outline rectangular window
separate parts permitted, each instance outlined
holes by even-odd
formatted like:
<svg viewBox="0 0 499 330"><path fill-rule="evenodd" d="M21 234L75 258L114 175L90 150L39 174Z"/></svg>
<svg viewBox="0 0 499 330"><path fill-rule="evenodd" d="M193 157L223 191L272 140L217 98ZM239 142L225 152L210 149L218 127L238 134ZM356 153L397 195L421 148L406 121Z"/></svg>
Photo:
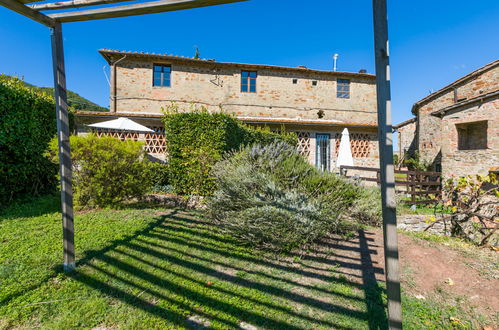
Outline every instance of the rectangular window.
<svg viewBox="0 0 499 330"><path fill-rule="evenodd" d="M257 93L256 92L256 84L257 72L255 71L241 71L241 92Z"/></svg>
<svg viewBox="0 0 499 330"><path fill-rule="evenodd" d="M477 122L466 123L460 124L456 124L457 133L458 137L458 150L474 150L487 149L487 130L488 126L487 121L479 121Z"/></svg>
<svg viewBox="0 0 499 330"><path fill-rule="evenodd" d="M346 79L337 79L337 98L350 98L350 80Z"/></svg>
<svg viewBox="0 0 499 330"><path fill-rule="evenodd" d="M316 134L316 167L323 171L330 171L330 134Z"/></svg>
<svg viewBox="0 0 499 330"><path fill-rule="evenodd" d="M171 66L169 65L154 65L153 72L153 86L171 87Z"/></svg>

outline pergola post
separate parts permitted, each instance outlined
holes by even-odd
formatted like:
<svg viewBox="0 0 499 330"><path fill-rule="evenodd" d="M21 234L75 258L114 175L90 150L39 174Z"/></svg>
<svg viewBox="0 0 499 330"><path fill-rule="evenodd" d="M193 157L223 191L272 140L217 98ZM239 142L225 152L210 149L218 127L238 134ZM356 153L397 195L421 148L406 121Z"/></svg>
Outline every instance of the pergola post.
<svg viewBox="0 0 499 330"><path fill-rule="evenodd" d="M59 151L60 177L61 193L62 218L63 230L64 270L69 272L75 268L74 229L73 203L72 180L72 174L69 137L70 135L65 70L62 31L62 26L60 22L56 22L51 29L52 58L53 62L54 87L56 111L57 131L57 135Z"/></svg>
<svg viewBox="0 0 499 330"><path fill-rule="evenodd" d="M393 140L391 114L390 71L389 60L389 52L387 10L386 0L373 0L374 42L376 73L378 123L380 168L381 191L383 222L384 246L386 281L388 304L388 320L390 329L402 329L401 293L400 284L397 230L395 186L393 159Z"/></svg>

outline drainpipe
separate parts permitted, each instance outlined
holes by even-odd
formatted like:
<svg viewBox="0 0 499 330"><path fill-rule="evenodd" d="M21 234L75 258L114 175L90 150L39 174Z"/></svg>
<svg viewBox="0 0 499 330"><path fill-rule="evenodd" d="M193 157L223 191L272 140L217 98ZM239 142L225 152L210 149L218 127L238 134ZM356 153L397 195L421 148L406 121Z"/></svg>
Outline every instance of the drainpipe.
<svg viewBox="0 0 499 330"><path fill-rule="evenodd" d="M111 89L110 112L111 112L115 113L117 108L117 82L116 84L117 77L117 73L116 64L118 63L127 57L127 55L124 55L124 56L111 64Z"/></svg>

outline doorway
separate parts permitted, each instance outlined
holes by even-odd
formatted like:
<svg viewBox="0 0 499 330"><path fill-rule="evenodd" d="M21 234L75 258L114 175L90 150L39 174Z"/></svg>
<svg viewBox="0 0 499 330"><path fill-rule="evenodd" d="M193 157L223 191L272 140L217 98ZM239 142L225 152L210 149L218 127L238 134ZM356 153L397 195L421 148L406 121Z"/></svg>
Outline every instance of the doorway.
<svg viewBox="0 0 499 330"><path fill-rule="evenodd" d="M316 167L323 171L330 171L330 134L316 134Z"/></svg>

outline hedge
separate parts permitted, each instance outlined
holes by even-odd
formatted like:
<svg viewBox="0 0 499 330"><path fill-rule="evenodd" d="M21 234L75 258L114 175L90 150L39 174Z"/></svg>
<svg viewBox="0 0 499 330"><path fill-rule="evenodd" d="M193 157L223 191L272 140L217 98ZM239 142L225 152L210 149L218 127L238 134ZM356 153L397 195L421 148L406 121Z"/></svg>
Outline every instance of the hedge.
<svg viewBox="0 0 499 330"><path fill-rule="evenodd" d="M42 93L26 87L23 82L16 78L0 75L0 206L5 206L14 198L22 194L28 194L35 195L53 190L57 183L56 178L57 166L48 161L43 155L51 139L56 134L55 106L52 98Z"/></svg>
<svg viewBox="0 0 499 330"><path fill-rule="evenodd" d="M214 191L215 180L211 172L213 165L222 158L223 154L232 150L237 150L243 146L256 143L263 144L268 144L275 141L283 141L296 146L297 140L296 135L292 133L278 133L272 132L267 128L253 128L243 124L234 117L225 113L210 113L203 107L194 109L189 112L180 112L174 107L164 111L164 123L167 145L167 153L169 168L170 183L177 193L186 194L209 195Z"/></svg>

